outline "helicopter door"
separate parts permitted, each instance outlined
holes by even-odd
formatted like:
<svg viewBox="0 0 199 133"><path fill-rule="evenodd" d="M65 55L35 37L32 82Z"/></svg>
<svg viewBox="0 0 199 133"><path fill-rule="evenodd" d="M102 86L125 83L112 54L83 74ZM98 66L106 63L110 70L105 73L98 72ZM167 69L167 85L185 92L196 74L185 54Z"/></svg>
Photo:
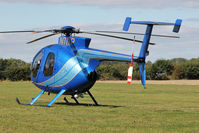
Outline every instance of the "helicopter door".
<svg viewBox="0 0 199 133"><path fill-rule="evenodd" d="M32 77L35 78L36 83L38 80L39 70L41 65L43 54L43 53L41 50L36 56L34 59L33 63L32 64L32 68L31 66L32 70Z"/></svg>
<svg viewBox="0 0 199 133"><path fill-rule="evenodd" d="M47 57L46 60L44 67L44 71L43 72L44 76L52 76L54 71L55 58L55 54L51 52L50 52Z"/></svg>
<svg viewBox="0 0 199 133"><path fill-rule="evenodd" d="M51 85L55 82L55 78L53 77L52 79L53 74L54 76L55 70L55 54L53 52L49 52L47 55L46 60L45 58L45 63L43 69L43 74L41 75L43 75L45 80L51 79L49 81L49 85Z"/></svg>

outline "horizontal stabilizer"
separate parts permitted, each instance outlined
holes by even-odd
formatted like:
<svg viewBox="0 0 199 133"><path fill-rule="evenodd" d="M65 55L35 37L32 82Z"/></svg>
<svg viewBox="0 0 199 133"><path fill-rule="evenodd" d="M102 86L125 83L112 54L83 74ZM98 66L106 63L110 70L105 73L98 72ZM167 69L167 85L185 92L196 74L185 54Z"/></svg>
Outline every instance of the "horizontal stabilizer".
<svg viewBox="0 0 199 133"><path fill-rule="evenodd" d="M124 24L123 29L124 31L128 31L129 29L129 27L131 23L131 17L127 17Z"/></svg>
<svg viewBox="0 0 199 133"><path fill-rule="evenodd" d="M131 21L131 17L127 17L124 24L123 29L124 31L128 31L130 26L130 24L134 24L147 25L174 25L173 32L174 32L178 33L180 29L182 21L181 19L177 19L175 23L161 22L147 21Z"/></svg>
<svg viewBox="0 0 199 133"><path fill-rule="evenodd" d="M173 29L173 33L174 32L178 33L180 29L182 21L181 19L177 19Z"/></svg>
<svg viewBox="0 0 199 133"><path fill-rule="evenodd" d="M174 25L174 23L160 22L146 21L133 21L130 23L135 24L148 25Z"/></svg>

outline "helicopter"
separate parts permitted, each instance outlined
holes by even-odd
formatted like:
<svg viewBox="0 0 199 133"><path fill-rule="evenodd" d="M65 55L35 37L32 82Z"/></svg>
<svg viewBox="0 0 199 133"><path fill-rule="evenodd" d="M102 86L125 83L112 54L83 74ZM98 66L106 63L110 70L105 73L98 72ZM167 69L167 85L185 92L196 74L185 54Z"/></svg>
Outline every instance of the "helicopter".
<svg viewBox="0 0 199 133"><path fill-rule="evenodd" d="M47 106L51 106L61 95L71 95L77 104L79 104L77 99L84 96L82 95L87 92L95 104L95 105L99 105L90 91L97 79L97 73L96 68L104 61L119 61L134 62L138 63L140 72L141 82L145 89L146 81L145 60L148 53L148 49L149 45L153 45L156 43L151 43L150 40L151 36L169 37L176 38L180 38L176 36L156 35L152 34L153 27L156 25L174 25L173 32L178 33L180 29L182 21L181 19L177 19L175 23L160 22L146 21L132 21L132 17L127 17L124 23L123 30L125 32L105 31L96 31L94 32L84 31L75 28L71 26L65 26L60 29L42 30L38 31L34 30L20 31L5 31L0 33L20 33L27 32L38 33L49 32L50 34L36 39L32 41L28 42L28 44L56 35L61 34L61 35L58 39L58 44L49 45L43 48L37 53L33 59L31 66L31 79L33 84L41 90L39 94L28 104L22 104L17 97L16 100L18 104L25 105L33 105L44 92L53 93L57 94L48 104ZM92 38L81 37L75 36L75 34L90 34L108 37L120 39L142 43L139 55L135 56L118 53L97 49L88 48ZM139 24L147 26L145 34L127 32L131 24ZM143 41L138 40L114 35L106 34L108 33L135 34L140 35L144 35ZM128 76L132 76L132 68L130 71ZM64 99L68 103L69 103L65 96Z"/></svg>

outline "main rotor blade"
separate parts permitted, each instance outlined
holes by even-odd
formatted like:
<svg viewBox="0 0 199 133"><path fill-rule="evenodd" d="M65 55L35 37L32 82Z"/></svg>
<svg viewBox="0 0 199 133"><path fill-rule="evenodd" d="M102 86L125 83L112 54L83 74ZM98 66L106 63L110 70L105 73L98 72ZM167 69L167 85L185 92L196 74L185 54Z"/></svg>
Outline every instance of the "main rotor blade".
<svg viewBox="0 0 199 133"><path fill-rule="evenodd" d="M113 33L122 34L126 34L139 35L144 35L146 34L138 33L125 32L121 32L109 31L97 31L95 32L109 33ZM164 35L152 34L151 36L163 37L174 38L181 38L178 36L172 36Z"/></svg>
<svg viewBox="0 0 199 133"><path fill-rule="evenodd" d="M26 43L28 44L41 40L58 34L60 33L52 33L54 34L50 34L36 39L29 42Z"/></svg>
<svg viewBox="0 0 199 133"><path fill-rule="evenodd" d="M37 32L32 30L28 30L26 31L6 31L0 32L1 33L18 33L31 32Z"/></svg>
<svg viewBox="0 0 199 133"><path fill-rule="evenodd" d="M54 32L54 30L25 30L23 31L4 31L0 32L1 33L27 33L31 32L32 33L36 33L49 32Z"/></svg>
<svg viewBox="0 0 199 133"><path fill-rule="evenodd" d="M98 33L93 32L79 31L79 33L91 34L96 35L110 37L120 39L126 40L133 41L140 43L143 43L143 41L137 40L132 39L123 37L110 35ZM151 45L155 45L155 43L148 43Z"/></svg>

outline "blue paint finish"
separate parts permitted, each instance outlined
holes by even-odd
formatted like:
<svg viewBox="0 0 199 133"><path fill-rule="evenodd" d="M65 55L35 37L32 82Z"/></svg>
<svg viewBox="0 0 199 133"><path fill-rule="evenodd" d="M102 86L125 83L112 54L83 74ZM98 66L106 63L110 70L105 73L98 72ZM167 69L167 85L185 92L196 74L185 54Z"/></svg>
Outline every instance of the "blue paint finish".
<svg viewBox="0 0 199 133"><path fill-rule="evenodd" d="M127 17L124 24L123 29L124 31L128 31L131 23L131 17Z"/></svg>
<svg viewBox="0 0 199 133"><path fill-rule="evenodd" d="M90 42L90 38L74 37L70 37L69 39L75 39L71 41L75 44L75 48L78 49L77 53L75 54L71 48L70 45L66 44L57 44L45 47L42 50L44 53L42 60L43 65L40 67L38 76L37 77L39 76L38 80L32 77L32 80L34 84L38 87L42 89L47 88L47 91L58 93L61 89L68 90L75 88L77 88L85 84L89 84L89 82L87 78L88 74L94 71L96 71L97 66L99 65L101 61L106 60L128 61L131 61L131 56L123 54L120 54L112 52L94 49L86 48L88 47ZM53 75L45 77L43 74L43 69L47 55L52 51L55 55L55 62ZM70 84L75 81L74 80L75 78L77 82ZM62 38L66 38L67 39L66 37L61 36Z"/></svg>
<svg viewBox="0 0 199 133"><path fill-rule="evenodd" d="M70 39L72 44L74 44L74 45L76 49L77 50L81 49L88 48L91 40L90 38L78 37L72 36L68 37L61 35L63 36L60 36L58 40L59 40L58 43L58 44L63 45L68 45L69 47L69 44L67 40L68 39Z"/></svg>
<svg viewBox="0 0 199 133"><path fill-rule="evenodd" d="M94 49L87 48L85 48L89 46L90 40L89 38L84 38L72 37L70 38L74 38L74 44L79 45L78 42L82 42L83 46L80 47L76 46L75 47L79 49L76 54L70 51L72 51L71 47L68 44L64 45L56 44L49 47L46 47L42 49L44 51L44 55L42 59L44 64L48 54L52 51L55 55L55 66L54 71L52 76L45 77L43 74L43 67L41 67L39 71L40 73L38 76L40 77L39 80L32 79L35 85L42 89L48 86L47 91L59 92L61 88L67 90L71 88L77 88L83 84L85 84L89 83L87 77L89 73L95 71L95 70L102 60L108 60L127 61L131 61L131 56L123 54L120 54L112 52ZM78 85L76 81L73 85L69 83L72 82L74 78L78 77Z"/></svg>
<svg viewBox="0 0 199 133"><path fill-rule="evenodd" d="M89 73L95 71L95 70L99 65L101 61L100 59L96 60L98 59L90 59L89 62L88 66L90 67L87 67L88 74Z"/></svg>
<svg viewBox="0 0 199 133"><path fill-rule="evenodd" d="M123 54L120 54L112 52L99 50L93 49L80 49L77 54L78 59L79 58L83 57L82 59L84 64L88 65L88 64L91 58L92 59L104 60L117 61L131 61L131 56Z"/></svg>
<svg viewBox="0 0 199 133"><path fill-rule="evenodd" d="M148 48L151 36L154 24L155 25L174 25L173 32L179 32L182 21L181 19L177 19L175 23L160 22L146 21L131 21L131 18L127 17L125 23L124 22L124 26L123 30L126 31L128 31L130 23L131 24L136 24L147 25L147 27L144 37L142 45L140 51L138 58L138 59L142 59L145 61L141 63L139 63L139 68L141 80L143 86L145 89L146 80L145 59L147 55Z"/></svg>
<svg viewBox="0 0 199 133"><path fill-rule="evenodd" d="M31 106L43 93L45 89L46 92L58 93L56 97L47 105L50 106L63 94L67 94L70 95L77 94L85 92L91 88L94 84L96 80L96 69L102 61L122 61L131 62L131 56L129 55L121 54L108 51L101 50L89 48L91 40L90 38L86 38L73 36L68 37L63 34L59 37L58 44L51 45L39 50L43 52L43 56L39 67L37 76L33 77L31 73L31 78L33 82L36 86L42 90L30 103ZM131 17L127 17L124 25L123 30L128 31L130 24L142 24L147 25L147 28L144 37L142 45L140 51L139 56L134 56L133 58L138 60L139 67L142 85L145 89L146 80L145 59L149 44L152 31L154 25L174 25L174 32L178 32L180 28L182 21L178 19L175 24L173 23L158 22L146 21L131 21ZM49 53L53 53L55 56L55 60L54 67L52 75L48 76L44 76L44 67L47 57ZM73 30L75 28L70 26L66 26L61 28L63 29ZM35 60L35 56L33 60Z"/></svg>
<svg viewBox="0 0 199 133"><path fill-rule="evenodd" d="M138 24L149 25L174 25L174 23L170 23L160 22L146 21L133 21L130 23L134 24Z"/></svg>
<svg viewBox="0 0 199 133"><path fill-rule="evenodd" d="M73 79L75 75L76 76L82 69L79 64L77 64L70 69L69 70L67 74L66 72L66 74L62 76L62 79L57 81L58 82L54 82L56 83L51 85L54 86L63 86L64 85Z"/></svg>
<svg viewBox="0 0 199 133"><path fill-rule="evenodd" d="M47 91L55 93L57 93L62 89L67 90L65 91L71 90L77 88L78 88L83 85L88 83L87 77L86 77L84 72L82 71L79 72L79 73L70 80L70 82L63 84L65 85L59 86L48 86L48 88ZM46 86L40 84L34 83L37 87L43 89L47 88Z"/></svg>
<svg viewBox="0 0 199 133"><path fill-rule="evenodd" d="M49 106L51 106L63 93L67 90L62 89L52 100L48 105Z"/></svg>
<svg viewBox="0 0 199 133"><path fill-rule="evenodd" d="M180 29L182 22L182 20L181 19L177 19L174 26L173 31L174 32L178 33Z"/></svg>
<svg viewBox="0 0 199 133"><path fill-rule="evenodd" d="M81 49L88 48L91 41L91 39L89 38L77 37L73 36L69 38L74 42L74 44L77 50Z"/></svg>
<svg viewBox="0 0 199 133"><path fill-rule="evenodd" d="M144 58L145 59L149 44L150 40L153 27L153 25L147 25L147 27L144 37L143 41L139 55L139 58Z"/></svg>
<svg viewBox="0 0 199 133"><path fill-rule="evenodd" d="M36 102L41 95L45 92L44 88L33 100L29 103L31 105L35 103L33 102Z"/></svg>
<svg viewBox="0 0 199 133"><path fill-rule="evenodd" d="M139 64L139 68L141 80L143 86L145 89L146 81L146 76L145 63L141 63L143 64Z"/></svg>
<svg viewBox="0 0 199 133"><path fill-rule="evenodd" d="M76 29L74 27L70 26L65 26L60 29Z"/></svg>
<svg viewBox="0 0 199 133"><path fill-rule="evenodd" d="M53 85L55 83L54 79L56 79L56 81L60 80L64 76L69 73L70 73L73 68L76 68L74 66L78 65L78 62L76 58L75 57L71 57L73 58L70 58L58 72L52 77L48 80L41 83L39 84L46 85Z"/></svg>

